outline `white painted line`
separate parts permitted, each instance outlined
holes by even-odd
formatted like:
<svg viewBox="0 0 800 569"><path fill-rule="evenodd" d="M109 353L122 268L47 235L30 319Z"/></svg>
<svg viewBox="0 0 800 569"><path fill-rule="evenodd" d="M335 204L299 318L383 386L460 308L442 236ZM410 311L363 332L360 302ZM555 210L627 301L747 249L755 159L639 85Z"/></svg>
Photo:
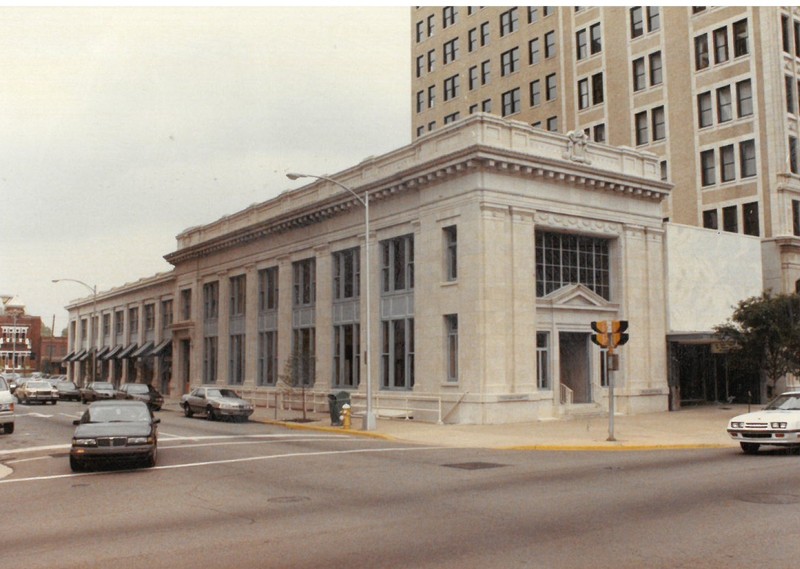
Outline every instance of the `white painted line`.
<svg viewBox="0 0 800 569"><path fill-rule="evenodd" d="M218 465L271 460L275 459L296 458L335 455L358 454L385 452L403 452L439 450L445 449L449 447L411 447L407 448L356 449L339 451L323 451L304 453L292 453L281 455L269 455L193 463L163 466L158 466L151 468L143 469L144 472L160 470L170 470ZM53 480L105 474L105 472L92 472L88 473L66 474L14 479L8 479L0 480L0 485L7 484Z"/></svg>

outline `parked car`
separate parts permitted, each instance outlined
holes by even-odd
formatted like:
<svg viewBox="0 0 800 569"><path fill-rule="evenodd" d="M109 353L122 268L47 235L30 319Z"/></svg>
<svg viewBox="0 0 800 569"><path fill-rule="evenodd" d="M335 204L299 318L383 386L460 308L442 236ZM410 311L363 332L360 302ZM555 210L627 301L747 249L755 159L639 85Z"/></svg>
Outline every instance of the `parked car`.
<svg viewBox="0 0 800 569"><path fill-rule="evenodd" d="M13 434L15 425L14 419L15 403L14 397L11 393L10 389L6 380L0 377L0 424L5 434Z"/></svg>
<svg viewBox="0 0 800 569"><path fill-rule="evenodd" d="M117 390L116 395L117 399L123 399L144 401L152 410L157 411L161 410L164 402L163 396L150 384L136 383L125 383Z"/></svg>
<svg viewBox="0 0 800 569"><path fill-rule="evenodd" d="M18 386L22 378L21 378L20 374L13 372L6 372L0 375L7 383L10 391L13 394Z"/></svg>
<svg viewBox="0 0 800 569"><path fill-rule="evenodd" d="M54 385L57 391L60 400L70 400L79 401L81 398L81 393L77 386L74 382L66 380L59 380Z"/></svg>
<svg viewBox="0 0 800 569"><path fill-rule="evenodd" d="M115 389L111 382L91 382L85 387L80 389L80 400L84 403L107 399L115 399Z"/></svg>
<svg viewBox="0 0 800 569"><path fill-rule="evenodd" d="M746 454L755 454L762 445L772 445L782 447L800 448L800 390L784 392L774 399L762 410L737 416L730 420L727 430L731 437L739 442L742 449Z"/></svg>
<svg viewBox="0 0 800 569"><path fill-rule="evenodd" d="M81 471L92 465L125 462L141 463L149 467L155 466L157 458L157 426L161 419L154 419L152 412L144 402L113 400L93 402L83 414L81 418L73 422L77 427L73 435L70 453L70 466L73 471Z"/></svg>
<svg viewBox="0 0 800 569"><path fill-rule="evenodd" d="M58 391L47 380L28 379L16 389L15 395L20 403L30 404L32 402L49 403L56 404L59 398Z"/></svg>
<svg viewBox="0 0 800 569"><path fill-rule="evenodd" d="M226 417L245 420L255 411L253 405L243 399L232 389L212 387L199 387L194 389L188 394L182 395L181 404L186 417L191 417L196 413L205 414L207 419L214 420Z"/></svg>

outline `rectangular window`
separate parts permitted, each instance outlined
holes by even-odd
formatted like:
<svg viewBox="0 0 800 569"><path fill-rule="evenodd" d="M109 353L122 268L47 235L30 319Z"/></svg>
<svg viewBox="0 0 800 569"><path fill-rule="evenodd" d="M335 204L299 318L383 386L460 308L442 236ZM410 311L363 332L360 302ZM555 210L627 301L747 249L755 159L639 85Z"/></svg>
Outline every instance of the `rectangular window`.
<svg viewBox="0 0 800 569"><path fill-rule="evenodd" d="M518 18L518 8L513 8L500 14L500 33L501 37L514 32L518 30L519 23Z"/></svg>
<svg viewBox="0 0 800 569"><path fill-rule="evenodd" d="M556 46L555 31L552 31L545 34L545 58L548 59L556 56Z"/></svg>
<svg viewBox="0 0 800 569"><path fill-rule="evenodd" d="M425 65L424 61L425 59L424 55L421 55L416 58L416 77L419 78L421 77L425 68Z"/></svg>
<svg viewBox="0 0 800 569"><path fill-rule="evenodd" d="M419 113L424 109L424 91L418 91L416 95L416 112Z"/></svg>
<svg viewBox="0 0 800 569"><path fill-rule="evenodd" d="M435 86L432 85L428 87L428 108L433 108L435 103Z"/></svg>
<svg viewBox="0 0 800 569"><path fill-rule="evenodd" d="M414 318L389 320L382 322L381 376L382 388L388 390L411 390L414 385Z"/></svg>
<svg viewBox="0 0 800 569"><path fill-rule="evenodd" d="M631 39L642 36L644 32L643 14L642 7L636 7L630 8L630 23Z"/></svg>
<svg viewBox="0 0 800 569"><path fill-rule="evenodd" d="M556 116L552 116L554 117L549 117L546 122L546 127L549 132L557 132L558 130L558 117Z"/></svg>
<svg viewBox="0 0 800 569"><path fill-rule="evenodd" d="M788 155L789 159L790 171L794 174L800 173L798 170L798 139L793 136L789 136L788 143Z"/></svg>
<svg viewBox="0 0 800 569"><path fill-rule="evenodd" d="M457 251L457 226L449 226L443 228L445 255L445 280L451 282L457 280L458 276Z"/></svg>
<svg viewBox="0 0 800 569"><path fill-rule="evenodd" d="M739 57L749 53L748 36L748 30L747 19L736 21L733 25L734 51L734 57Z"/></svg>
<svg viewBox="0 0 800 569"><path fill-rule="evenodd" d="M703 186L708 186L716 184L715 158L715 153L713 149L712 149L701 152L701 180Z"/></svg>
<svg viewBox="0 0 800 569"><path fill-rule="evenodd" d="M738 233L738 223L737 210L736 206L729 206L723 208L723 229L725 232Z"/></svg>
<svg viewBox="0 0 800 569"><path fill-rule="evenodd" d="M481 102L481 104L482 112L491 113L492 111L492 101L491 99L487 99Z"/></svg>
<svg viewBox="0 0 800 569"><path fill-rule="evenodd" d="M144 306L144 327L145 331L153 331L155 328L155 304L148 304Z"/></svg>
<svg viewBox="0 0 800 569"><path fill-rule="evenodd" d="M636 144L639 145L647 144L649 141L648 119L646 110L635 114Z"/></svg>
<svg viewBox="0 0 800 569"><path fill-rule="evenodd" d="M710 92L705 92L697 95L698 119L699 127L704 128L713 125L712 97Z"/></svg>
<svg viewBox="0 0 800 569"><path fill-rule="evenodd" d="M480 44L482 47L488 45L490 41L490 26L489 22L486 22L480 25Z"/></svg>
<svg viewBox="0 0 800 569"><path fill-rule="evenodd" d="M502 116L508 116L520 112L520 89L516 88L502 94Z"/></svg>
<svg viewBox="0 0 800 569"><path fill-rule="evenodd" d="M530 65L538 64L540 60L540 43L538 37L529 41L529 61Z"/></svg>
<svg viewBox="0 0 800 569"><path fill-rule="evenodd" d="M728 42L727 27L717 28L713 33L714 45L714 56L716 65L727 61L729 57L728 54Z"/></svg>
<svg viewBox="0 0 800 569"><path fill-rule="evenodd" d="M490 60L488 60L481 63L481 81L482 85L486 85L490 83L491 77Z"/></svg>
<svg viewBox="0 0 800 569"><path fill-rule="evenodd" d="M460 92L460 76L457 74L444 80L443 89L443 99L446 101L450 100L459 96Z"/></svg>
<svg viewBox="0 0 800 569"><path fill-rule="evenodd" d="M360 382L360 328L359 324L334 325L333 370L332 387L337 388L357 388Z"/></svg>
<svg viewBox="0 0 800 569"><path fill-rule="evenodd" d="M455 112L444 116L444 120L443 121L445 125L450 124L456 121L460 118L460 112Z"/></svg>
<svg viewBox="0 0 800 569"><path fill-rule="evenodd" d="M633 82L633 88L635 92L646 88L646 76L645 59L641 57L636 59L632 62Z"/></svg>
<svg viewBox="0 0 800 569"><path fill-rule="evenodd" d="M315 258L304 259L293 263L293 306L297 307L306 306L311 306L315 303L316 291Z"/></svg>
<svg viewBox="0 0 800 569"><path fill-rule="evenodd" d="M124 333L124 311L115 311L115 335L120 336ZM190 315L189 317L185 318L186 320L190 319Z"/></svg>
<svg viewBox="0 0 800 569"><path fill-rule="evenodd" d="M549 101L556 99L557 93L556 74L554 73L546 76L546 100Z"/></svg>
<svg viewBox="0 0 800 569"><path fill-rule="evenodd" d="M652 137L653 141L662 140L666 138L666 126L665 111L663 106L659 106L652 109L651 114Z"/></svg>
<svg viewBox="0 0 800 569"><path fill-rule="evenodd" d="M536 337L537 371L537 387L542 390L547 390L551 389L551 384L549 360L549 332L537 332Z"/></svg>
<svg viewBox="0 0 800 569"><path fill-rule="evenodd" d="M296 328L293 330L292 359L292 386L313 386L315 383L315 328L310 327L308 328Z"/></svg>
<svg viewBox="0 0 800 569"><path fill-rule="evenodd" d="M443 28L445 28L456 23L457 19L458 12L458 8L454 6L445 6L442 11L443 17Z"/></svg>
<svg viewBox="0 0 800 569"><path fill-rule="evenodd" d="M259 345L258 368L257 385L262 386L272 386L276 385L277 381L278 359L277 361L277 331L265 331L259 333Z"/></svg>
<svg viewBox="0 0 800 569"><path fill-rule="evenodd" d="M785 78L785 93L786 109L787 113L793 114L795 112L794 93L794 81L793 77L787 75Z"/></svg>
<svg viewBox="0 0 800 569"><path fill-rule="evenodd" d="M181 319L185 321L191 319L191 300L192 294L191 289L182 289L180 292L180 309Z"/></svg>
<svg viewBox="0 0 800 569"><path fill-rule="evenodd" d="M413 234L381 241L382 291L386 293L413 290L414 286L414 245Z"/></svg>
<svg viewBox="0 0 800 569"><path fill-rule="evenodd" d="M458 315L445 315L446 346L447 370L446 381L450 383L458 382Z"/></svg>
<svg viewBox="0 0 800 569"><path fill-rule="evenodd" d="M506 76L519 70L519 48L516 47L501 54L501 75Z"/></svg>
<svg viewBox="0 0 800 569"><path fill-rule="evenodd" d="M333 253L332 263L333 277L333 300L339 300L352 299L360 297L360 251L358 247L357 247Z"/></svg>
<svg viewBox="0 0 800 569"><path fill-rule="evenodd" d="M278 307L278 267L270 267L272 268L263 269L258 272L258 304L260 314L271 310L276 310Z"/></svg>
<svg viewBox="0 0 800 569"><path fill-rule="evenodd" d="M716 92L717 102L717 119L719 123L727 122L733 119L733 110L731 89L729 85L724 87L718 88Z"/></svg>
<svg viewBox="0 0 800 569"><path fill-rule="evenodd" d="M602 104L604 101L604 88L603 73L602 72L592 75L592 105Z"/></svg>
<svg viewBox="0 0 800 569"><path fill-rule="evenodd" d="M203 383L215 383L217 378L217 336L204 336L203 357Z"/></svg>
<svg viewBox="0 0 800 569"><path fill-rule="evenodd" d="M734 180L736 176L735 154L733 145L725 145L720 148L720 177L722 182L726 182Z"/></svg>
<svg viewBox="0 0 800 569"><path fill-rule="evenodd" d="M455 38L451 40L444 43L443 48L443 60L444 66L454 61L458 58L459 46L459 38Z"/></svg>
<svg viewBox="0 0 800 569"><path fill-rule="evenodd" d="M424 31L424 21L420 21L416 23L416 31L415 38L417 43L419 43L425 38Z"/></svg>
<svg viewBox="0 0 800 569"><path fill-rule="evenodd" d="M800 236L800 201L796 200L792 200L792 211L793 235Z"/></svg>
<svg viewBox="0 0 800 569"><path fill-rule="evenodd" d="M537 297L543 297L567 285L574 284L582 284L606 300L610 300L610 284L609 239L563 233L535 231L536 247L536 275Z"/></svg>
<svg viewBox="0 0 800 569"><path fill-rule="evenodd" d="M783 51L788 54L791 54L791 46L790 23L788 16L782 14L781 18L782 32L782 39Z"/></svg>
<svg viewBox="0 0 800 569"><path fill-rule="evenodd" d="M229 279L229 316L233 317L245 315L246 299L246 275L239 275Z"/></svg>
<svg viewBox="0 0 800 569"><path fill-rule="evenodd" d="M578 105L579 109L583 109L587 108L590 104L588 79L582 79L578 81Z"/></svg>
<svg viewBox="0 0 800 569"><path fill-rule="evenodd" d="M579 61L587 57L589 53L588 34L586 29L583 29L576 32L576 56Z"/></svg>
<svg viewBox="0 0 800 569"><path fill-rule="evenodd" d="M602 52L602 36L601 25L602 24L598 23L590 26L590 51L592 55Z"/></svg>
<svg viewBox="0 0 800 569"><path fill-rule="evenodd" d="M747 235L756 236L760 235L759 221L758 204L757 202L750 202L752 203L743 204L742 207L743 233Z"/></svg>
<svg viewBox="0 0 800 569"><path fill-rule="evenodd" d="M718 228L718 213L716 209L712 209L710 210L705 210L703 213L703 227L705 228L717 230Z"/></svg>
<svg viewBox="0 0 800 569"><path fill-rule="evenodd" d="M434 71L435 67L436 57L436 49L428 51L428 72L430 72Z"/></svg>
<svg viewBox="0 0 800 569"><path fill-rule="evenodd" d="M751 80L747 79L742 81L737 82L736 86L737 94L737 113L739 118L752 115L753 113L753 106Z"/></svg>
<svg viewBox="0 0 800 569"><path fill-rule="evenodd" d="M604 143L606 140L606 133L605 124L601 124L593 126L593 141L600 143Z"/></svg>
<svg viewBox="0 0 800 569"><path fill-rule="evenodd" d="M701 35L696 36L694 40L695 46L695 66L696 70L701 70L707 68L709 65L709 60L708 41L706 33Z"/></svg>
<svg viewBox="0 0 800 569"><path fill-rule="evenodd" d="M659 162L660 172L660 179L663 181L668 181L668 163L666 160L662 160Z"/></svg>
<svg viewBox="0 0 800 569"><path fill-rule="evenodd" d="M646 9L647 15L648 32L652 32L660 29L660 8L656 6L649 6Z"/></svg>
<svg viewBox="0 0 800 569"><path fill-rule="evenodd" d="M661 84L663 80L662 63L661 52L657 51L649 55L650 75L650 82L651 86Z"/></svg>
<svg viewBox="0 0 800 569"><path fill-rule="evenodd" d="M530 106L533 107L537 106L541 103L540 86L540 80L536 79L530 83Z"/></svg>
<svg viewBox="0 0 800 569"><path fill-rule="evenodd" d="M756 164L756 157L755 144L754 140L748 140L740 143L739 146L740 173L742 178L751 177L756 176L757 171Z"/></svg>
<svg viewBox="0 0 800 569"><path fill-rule="evenodd" d="M432 14L428 16L427 21L427 33L428 37L432 37L434 35L435 29L435 16L436 15Z"/></svg>
<svg viewBox="0 0 800 569"><path fill-rule="evenodd" d="M534 6L528 6L528 23L531 24L537 22L539 19L539 8Z"/></svg>
<svg viewBox="0 0 800 569"><path fill-rule="evenodd" d="M138 308L130 308L128 312L129 332L131 337L131 341L133 341L133 337L137 335L139 330L139 313Z"/></svg>
<svg viewBox="0 0 800 569"><path fill-rule="evenodd" d="M470 92L478 87L478 66L473 66L469 68L468 75L468 84Z"/></svg>
<svg viewBox="0 0 800 569"><path fill-rule="evenodd" d="M245 363L245 336L241 334L230 335L229 352L229 368L228 383L232 385L242 385L244 381Z"/></svg>
<svg viewBox="0 0 800 569"><path fill-rule="evenodd" d="M477 28L473 28L468 31L468 52L472 52L476 50L478 46L478 32Z"/></svg>

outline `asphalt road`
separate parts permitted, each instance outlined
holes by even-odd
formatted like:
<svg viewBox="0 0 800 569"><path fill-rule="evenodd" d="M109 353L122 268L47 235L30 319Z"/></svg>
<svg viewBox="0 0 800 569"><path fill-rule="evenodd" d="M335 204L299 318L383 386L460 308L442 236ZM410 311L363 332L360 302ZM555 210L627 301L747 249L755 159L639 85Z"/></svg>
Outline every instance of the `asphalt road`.
<svg viewBox="0 0 800 569"><path fill-rule="evenodd" d="M800 457L777 452L746 456L735 449L633 452L530 452L420 447L367 438L298 431L252 423L214 423L161 411L159 462L154 469L103 471L76 475L69 471L66 446L82 406L74 402L52 406L18 406L17 433L0 437L0 461L14 471L0 481L0 568L113 567L117 569L146 567L387 568L727 568L738 566L796 567L800 548L796 535L800 512Z"/></svg>

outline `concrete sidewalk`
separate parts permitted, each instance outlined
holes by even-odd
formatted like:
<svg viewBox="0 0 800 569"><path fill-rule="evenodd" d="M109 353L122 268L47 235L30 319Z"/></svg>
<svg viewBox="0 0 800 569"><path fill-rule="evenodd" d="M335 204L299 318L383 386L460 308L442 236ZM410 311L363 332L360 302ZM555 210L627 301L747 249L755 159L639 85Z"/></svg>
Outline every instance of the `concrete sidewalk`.
<svg viewBox="0 0 800 569"><path fill-rule="evenodd" d="M307 415L309 422L296 422L303 414L299 411L280 411L276 420L274 409L257 408L251 420L271 424L279 424L290 428L342 433L436 446L531 450L631 450L739 447L726 432L727 422L731 417L748 412L748 405L709 404L702 406L685 408L679 411L632 415L615 415L614 420L614 441L609 442L609 421L607 415L498 425L439 425L404 419L377 419L377 430L369 432L361 430L361 418L354 419L351 430L331 426L329 414L311 413ZM164 407L181 412L176 401L170 401Z"/></svg>

